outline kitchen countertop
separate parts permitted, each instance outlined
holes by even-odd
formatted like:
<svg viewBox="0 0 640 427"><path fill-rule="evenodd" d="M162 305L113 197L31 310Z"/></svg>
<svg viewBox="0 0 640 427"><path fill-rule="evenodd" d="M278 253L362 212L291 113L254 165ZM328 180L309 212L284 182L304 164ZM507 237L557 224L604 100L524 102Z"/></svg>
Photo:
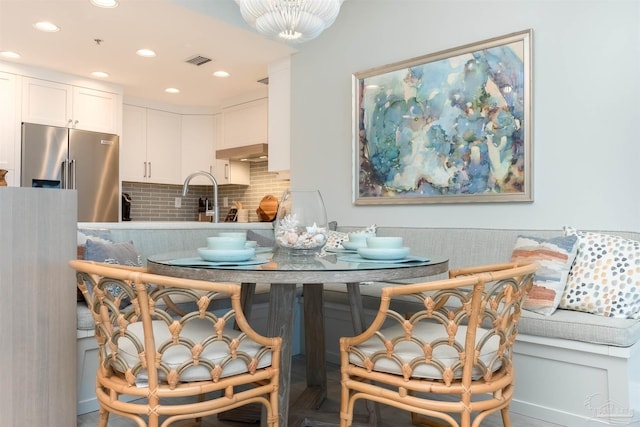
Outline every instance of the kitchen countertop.
<svg viewBox="0 0 640 427"><path fill-rule="evenodd" d="M124 222L78 222L78 228L95 228L126 229L238 229L242 230L247 229L273 229L273 222L250 222L246 223L230 222L222 222L216 223L192 221L126 221Z"/></svg>

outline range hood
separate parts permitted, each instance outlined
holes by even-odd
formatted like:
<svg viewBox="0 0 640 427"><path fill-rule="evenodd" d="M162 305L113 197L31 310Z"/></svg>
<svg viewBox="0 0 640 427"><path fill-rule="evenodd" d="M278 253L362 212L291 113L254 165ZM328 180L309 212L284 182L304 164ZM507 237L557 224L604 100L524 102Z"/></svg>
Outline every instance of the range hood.
<svg viewBox="0 0 640 427"><path fill-rule="evenodd" d="M262 161L267 160L268 152L268 144L264 143L255 144L225 149L216 150L216 159L249 161Z"/></svg>

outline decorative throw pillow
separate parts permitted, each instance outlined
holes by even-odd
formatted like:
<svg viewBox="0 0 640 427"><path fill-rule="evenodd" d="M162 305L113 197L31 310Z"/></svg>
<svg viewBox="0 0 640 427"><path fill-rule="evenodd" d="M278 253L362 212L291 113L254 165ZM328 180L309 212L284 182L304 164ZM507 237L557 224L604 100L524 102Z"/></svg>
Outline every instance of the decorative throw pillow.
<svg viewBox="0 0 640 427"><path fill-rule="evenodd" d="M77 230L77 259L84 259L84 255L85 247L87 239L91 238L95 241L99 241L105 243L113 243L113 241L110 230L106 229L100 229L82 228ZM85 302L84 297L78 288L77 291L77 302Z"/></svg>
<svg viewBox="0 0 640 427"><path fill-rule="evenodd" d="M324 249L330 248L333 249L340 248L342 243L342 242L350 240L348 238L348 233L341 232L330 230L329 229L327 243L325 244ZM377 224L373 224L361 230L356 230L356 232L360 231L365 232L371 232L375 233L377 229Z"/></svg>
<svg viewBox="0 0 640 427"><path fill-rule="evenodd" d="M526 236L518 236L512 255L511 260L519 262L533 261L539 263L539 268L535 274L533 285L522 308L545 315L551 315L558 307L566 285L569 272L577 252L577 236L560 236L548 239Z"/></svg>
<svg viewBox="0 0 640 427"><path fill-rule="evenodd" d="M113 243L97 241L90 238L86 242L84 260L89 260L99 262L132 266L142 266L142 259L132 241L126 242ZM119 295L122 289L113 286L106 289L115 296Z"/></svg>
<svg viewBox="0 0 640 427"><path fill-rule="evenodd" d="M640 242L612 235L594 232L579 231L572 227L564 227L565 235L578 237L578 252L574 263L569 274L567 285L560 303L560 308L586 312L607 317L632 318L640 318Z"/></svg>

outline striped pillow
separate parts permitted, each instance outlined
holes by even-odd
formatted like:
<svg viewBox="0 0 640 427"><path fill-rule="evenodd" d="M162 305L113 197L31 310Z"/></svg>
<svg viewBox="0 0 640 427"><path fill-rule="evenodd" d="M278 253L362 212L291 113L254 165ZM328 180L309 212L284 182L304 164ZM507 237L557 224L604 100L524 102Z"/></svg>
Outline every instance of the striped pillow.
<svg viewBox="0 0 640 427"><path fill-rule="evenodd" d="M534 284L525 301L522 308L545 315L551 315L558 307L566 285L569 272L577 252L577 236L562 236L546 239L528 236L518 236L511 260L519 262L537 262L540 266L534 277Z"/></svg>

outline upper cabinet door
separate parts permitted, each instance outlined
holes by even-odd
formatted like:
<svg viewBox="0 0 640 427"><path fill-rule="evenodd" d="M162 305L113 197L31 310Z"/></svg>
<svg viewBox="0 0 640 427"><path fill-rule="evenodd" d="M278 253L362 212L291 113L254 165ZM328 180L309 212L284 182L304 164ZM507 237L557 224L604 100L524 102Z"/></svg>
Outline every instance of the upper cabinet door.
<svg viewBox="0 0 640 427"><path fill-rule="evenodd" d="M142 182L147 181L147 113L147 109L141 107L129 105L123 105L123 126L122 135L120 141L120 177L122 181Z"/></svg>
<svg viewBox="0 0 640 427"><path fill-rule="evenodd" d="M121 98L119 94L112 93L81 87L73 87L73 127L79 129L109 133L117 133L119 118L119 107L122 103Z"/></svg>
<svg viewBox="0 0 640 427"><path fill-rule="evenodd" d="M23 78L22 109L22 121L25 122L64 127L72 127L72 101L73 97L72 86L44 80L29 78Z"/></svg>
<svg viewBox="0 0 640 427"><path fill-rule="evenodd" d="M182 184L181 175L182 162L181 161L181 115L174 113L151 109L147 109L147 146L148 182L171 184Z"/></svg>
<svg viewBox="0 0 640 427"><path fill-rule="evenodd" d="M215 157L215 142L214 119L214 115L182 115L182 165L181 169L182 173L181 179L184 180L190 174L197 171L213 172L213 164ZM191 184L200 185L211 185L211 182L206 178L199 176L191 180Z"/></svg>
<svg viewBox="0 0 640 427"><path fill-rule="evenodd" d="M121 109L122 100L119 94L31 78L25 78L23 84L22 121L39 124L74 128L92 131L119 134Z"/></svg>
<svg viewBox="0 0 640 427"><path fill-rule="evenodd" d="M242 146L263 143L267 143L268 139L268 102L267 98L264 98L224 108L222 113L224 118L223 136L222 141L217 141L217 149L233 148Z"/></svg>

